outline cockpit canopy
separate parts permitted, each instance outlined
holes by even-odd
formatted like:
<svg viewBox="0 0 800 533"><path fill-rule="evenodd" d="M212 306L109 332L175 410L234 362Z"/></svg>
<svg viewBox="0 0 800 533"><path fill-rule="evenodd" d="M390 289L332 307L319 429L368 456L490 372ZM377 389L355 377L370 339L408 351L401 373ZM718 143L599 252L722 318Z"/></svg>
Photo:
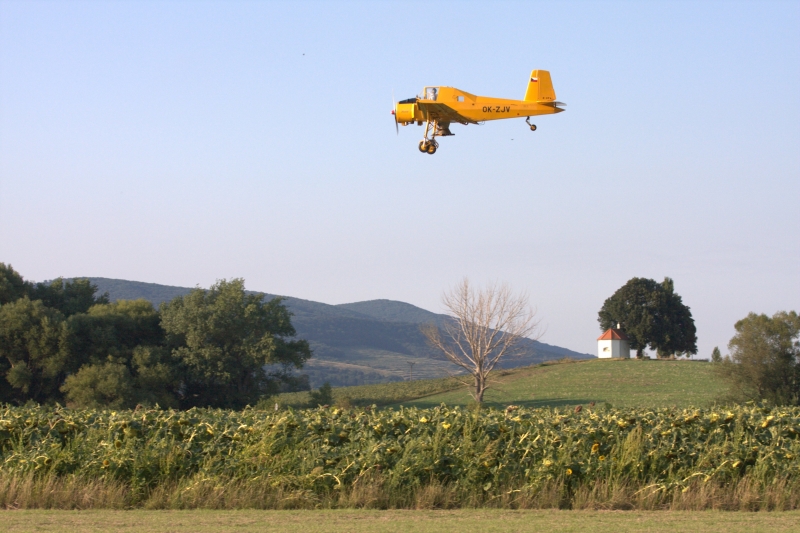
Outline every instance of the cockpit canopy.
<svg viewBox="0 0 800 533"><path fill-rule="evenodd" d="M439 87L425 87L419 99L434 101L436 101L438 96L439 91Z"/></svg>

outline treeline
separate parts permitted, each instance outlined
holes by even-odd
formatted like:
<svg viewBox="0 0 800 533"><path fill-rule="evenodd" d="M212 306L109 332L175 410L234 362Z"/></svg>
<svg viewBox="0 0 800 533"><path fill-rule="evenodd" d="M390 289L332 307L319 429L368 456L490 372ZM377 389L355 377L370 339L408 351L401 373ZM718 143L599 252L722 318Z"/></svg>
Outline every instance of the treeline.
<svg viewBox="0 0 800 533"><path fill-rule="evenodd" d="M718 347L714 348L711 359L720 375L732 382L730 400L738 402L752 400L766 400L775 404L800 405L800 317L796 311L780 311L771 317L764 314L749 313L747 317L736 322L735 326L736 333L727 346L731 353L723 357Z"/></svg>
<svg viewBox="0 0 800 533"><path fill-rule="evenodd" d="M142 405L178 408L204 407L241 408L278 392L308 389L308 379L294 374L312 354L307 342L296 337L290 314L279 297L266 302L261 294L246 294L243 280L219 281L208 290L196 289L156 308L147 300L109 301L108 294L97 295L97 287L85 279L66 280L59 278L49 283L28 282L10 266L0 262L0 403L22 404L31 401L43 404L58 403L80 407L125 408Z"/></svg>

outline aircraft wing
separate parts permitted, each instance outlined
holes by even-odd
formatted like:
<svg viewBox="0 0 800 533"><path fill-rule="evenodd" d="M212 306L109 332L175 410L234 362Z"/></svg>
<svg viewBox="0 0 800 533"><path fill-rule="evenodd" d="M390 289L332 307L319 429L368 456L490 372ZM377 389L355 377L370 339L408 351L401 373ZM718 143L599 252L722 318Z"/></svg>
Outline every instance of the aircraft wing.
<svg viewBox="0 0 800 533"><path fill-rule="evenodd" d="M477 124L479 123L458 113L447 105L433 101L419 100L417 102L419 107L428 113L431 118L441 122L454 122L464 124Z"/></svg>
<svg viewBox="0 0 800 533"><path fill-rule="evenodd" d="M556 101L552 101L550 102L536 102L537 104L555 108L555 109L563 111L562 106L566 106L567 104L562 102Z"/></svg>

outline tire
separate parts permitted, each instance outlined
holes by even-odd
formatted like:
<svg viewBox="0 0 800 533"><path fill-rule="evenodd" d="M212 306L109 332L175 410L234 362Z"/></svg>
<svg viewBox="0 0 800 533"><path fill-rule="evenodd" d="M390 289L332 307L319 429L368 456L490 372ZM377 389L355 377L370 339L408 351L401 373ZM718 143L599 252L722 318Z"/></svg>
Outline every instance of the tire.
<svg viewBox="0 0 800 533"><path fill-rule="evenodd" d="M433 155L436 151L437 148L435 144L431 143L430 143L427 148L427 153L431 155Z"/></svg>
<svg viewBox="0 0 800 533"><path fill-rule="evenodd" d="M537 127L537 126L532 124L533 125L530 125L531 132L532 131L536 131Z"/></svg>
<svg viewBox="0 0 800 533"><path fill-rule="evenodd" d="M425 141L420 141L419 146L419 150L424 153L428 152L428 147Z"/></svg>

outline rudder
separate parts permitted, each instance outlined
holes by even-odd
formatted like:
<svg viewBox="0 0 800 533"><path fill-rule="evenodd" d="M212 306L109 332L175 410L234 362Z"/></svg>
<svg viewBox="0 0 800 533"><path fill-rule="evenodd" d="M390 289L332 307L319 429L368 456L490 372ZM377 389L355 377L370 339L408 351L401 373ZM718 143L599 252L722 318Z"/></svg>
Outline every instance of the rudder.
<svg viewBox="0 0 800 533"><path fill-rule="evenodd" d="M556 100L556 96L553 87L549 71L545 70L533 70L531 74L524 100L531 102L552 102Z"/></svg>

